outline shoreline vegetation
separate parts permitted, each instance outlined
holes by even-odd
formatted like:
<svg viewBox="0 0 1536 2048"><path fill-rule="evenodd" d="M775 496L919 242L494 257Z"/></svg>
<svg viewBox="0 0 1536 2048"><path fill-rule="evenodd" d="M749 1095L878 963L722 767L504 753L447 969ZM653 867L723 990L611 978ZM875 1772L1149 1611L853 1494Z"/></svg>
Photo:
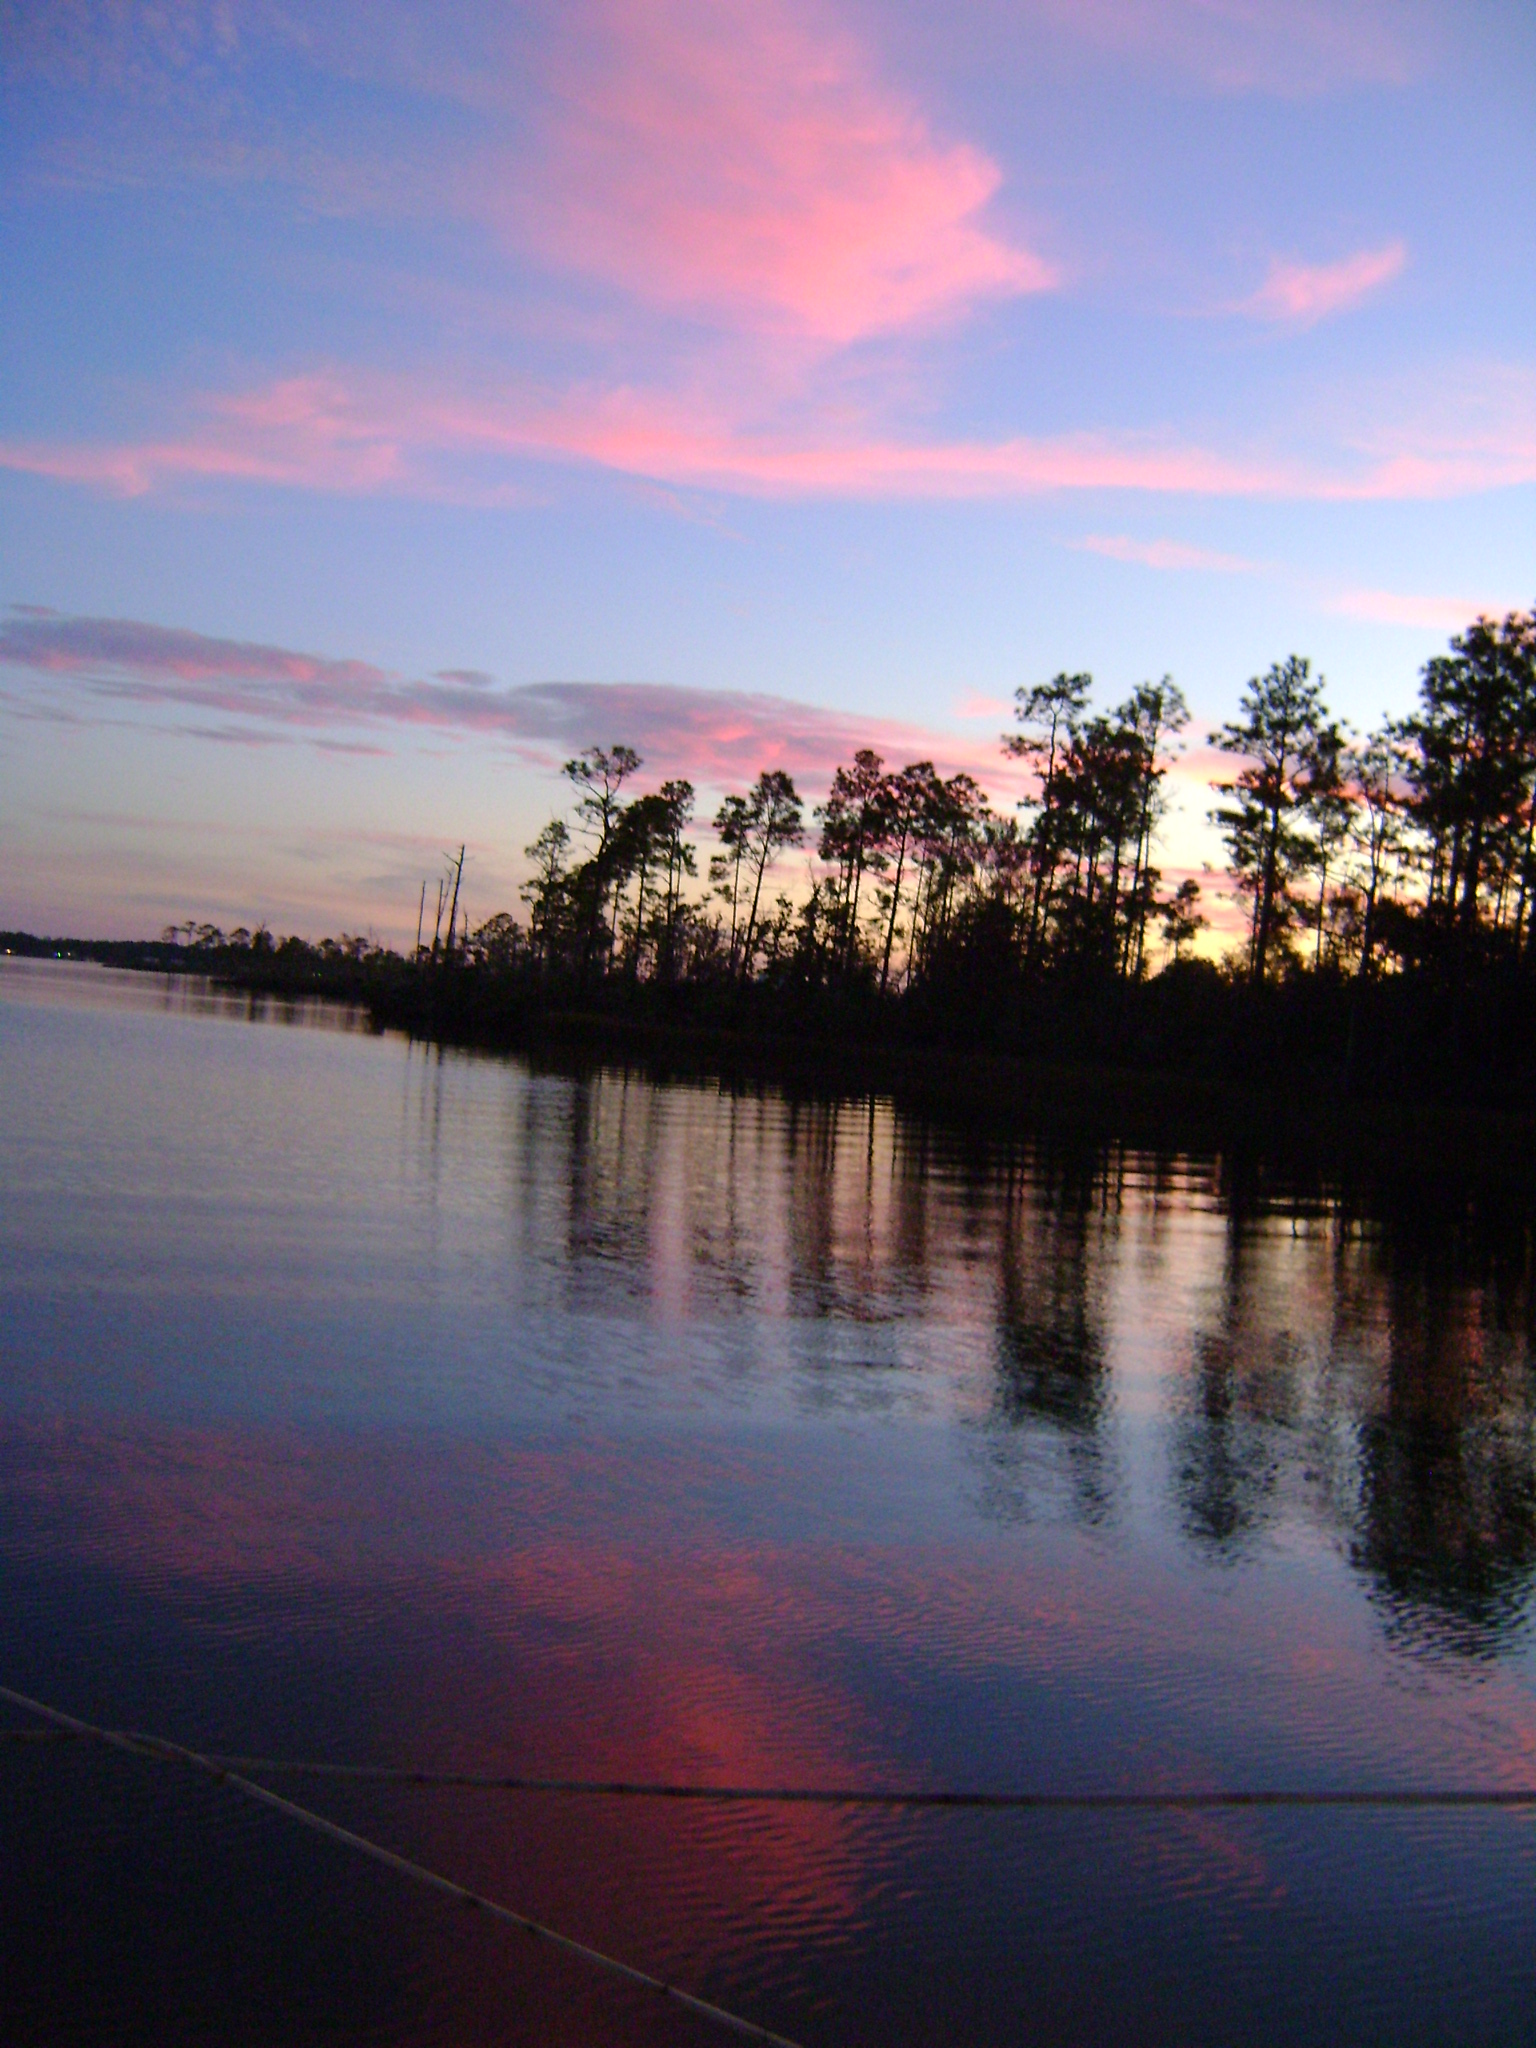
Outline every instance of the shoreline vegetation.
<svg viewBox="0 0 1536 2048"><path fill-rule="evenodd" d="M623 1059L660 1071L772 1080L809 1092L878 1093L974 1124L1069 1126L1181 1151L1243 1146L1316 1162L1392 1162L1428 1174L1536 1180L1536 613L1476 622L1424 667L1417 711L1360 741L1333 719L1307 663L1295 656L1248 683L1236 719L1209 737L1234 766L1212 789L1246 933L1223 962L1190 953L1206 921L1194 878L1168 889L1154 859L1171 755L1189 714L1168 678L1103 713L1090 708L1091 678L1069 674L1017 692L1017 726L1001 743L1031 778L1019 816L998 816L972 779L859 751L810 817L788 773L769 769L717 811L702 894L693 786L677 780L640 792L641 759L629 746L593 747L565 764L574 815L552 819L531 845L523 918L501 911L476 927L462 914L464 851L420 894L417 945L405 955L352 935L318 942L188 923L147 942L61 940L0 933L0 948L200 976L255 994L343 1001L420 1040L522 1051L552 1061ZM776 887L788 855L808 845L817 857L795 897Z"/></svg>

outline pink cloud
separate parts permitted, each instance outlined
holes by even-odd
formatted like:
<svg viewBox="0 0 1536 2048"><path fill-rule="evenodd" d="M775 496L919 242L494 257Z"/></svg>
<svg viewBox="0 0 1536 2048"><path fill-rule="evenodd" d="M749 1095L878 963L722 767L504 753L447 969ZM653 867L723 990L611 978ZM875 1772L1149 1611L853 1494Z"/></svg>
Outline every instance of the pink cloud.
<svg viewBox="0 0 1536 2048"><path fill-rule="evenodd" d="M939 140L919 106L883 80L866 48L811 7L776 0L595 0L577 16L565 55L558 60L542 137L544 161L504 202L504 220L558 266L601 278L652 304L702 312L835 346L953 316L981 300L1049 289L1057 280L1052 265L988 228L981 217L1002 182L997 164L970 144Z"/></svg>
<svg viewBox="0 0 1536 2048"><path fill-rule="evenodd" d="M251 391L203 397L177 433L123 445L0 443L0 466L137 496L181 479L494 504L527 501L529 464L589 465L657 485L766 497L907 500L978 499L1085 490L1273 499L1353 501L1449 497L1536 481L1536 439L1525 389L1509 378L1476 409L1451 407L1444 422L1423 431L1397 421L1371 445L1359 436L1329 464L1258 453L1225 454L1160 435L1085 433L986 441L903 438L876 419L810 403L778 408L772 424L755 422L751 395L592 386L454 390L401 377L324 371L291 377ZM1152 566L1220 566L1175 557L1176 543L1147 543L1165 552ZM1143 545L1109 535L1100 552Z"/></svg>
<svg viewBox="0 0 1536 2048"><path fill-rule="evenodd" d="M287 188L328 216L476 222L521 256L618 288L632 300L823 348L942 321L988 299L1046 290L1058 281L1053 265L986 216L1003 180L998 163L970 141L938 133L918 97L885 76L868 40L837 20L827 0L569 0L566 6L424 8L408 3L366 10L242 8L225 39L194 20L174 31L163 9L76 10L19 38L16 76L101 90L97 118L50 140L34 175L65 182L159 184L171 179L263 181ZM258 55L377 90L437 115L430 143L400 133L383 149L340 122L319 132L274 118L251 90L249 67Z"/></svg>
<svg viewBox="0 0 1536 2048"><path fill-rule="evenodd" d="M70 689L86 700L242 721L237 725L193 723L178 728L196 737L261 744L295 731L328 747L377 752L376 738L392 728L502 744L539 765L556 764L588 744L624 741L642 753L649 778L685 775L708 790L743 785L766 766L786 767L813 795L858 748L871 746L895 763L928 757L946 774L964 768L1008 804L1017 779L995 747L898 720L818 707L766 694L650 683L547 682L502 688L479 671L445 671L426 681L399 677L365 662L317 656L134 621L14 614L0 621L0 667Z"/></svg>
<svg viewBox="0 0 1536 2048"><path fill-rule="evenodd" d="M0 621L0 665L44 675L83 677L202 690L211 685L258 686L334 700L351 693L359 698L386 685L385 671L356 660L335 661L256 643L237 642L130 620L70 616L31 607L12 607L12 616Z"/></svg>
<svg viewBox="0 0 1536 2048"><path fill-rule="evenodd" d="M729 409L670 395L621 391L565 394L540 405L512 407L481 401L428 409L420 421L423 432L443 444L528 456L574 460L676 484L785 497L956 498L1011 496L1063 489L1119 489L1227 494L1277 491L1300 481L1280 469L1225 458L1174 442L1086 434L1048 438L1018 436L996 443L906 440L885 432L827 431L835 423L816 418L798 432L792 425L754 431L733 418Z"/></svg>
<svg viewBox="0 0 1536 2048"><path fill-rule="evenodd" d="M1161 570L1189 570L1228 573L1251 573L1258 565L1246 559L1169 540L1141 541L1129 536L1091 535L1073 543L1075 547L1121 561Z"/></svg>
<svg viewBox="0 0 1536 2048"><path fill-rule="evenodd" d="M1400 274L1407 263L1407 250L1400 240L1375 250L1362 251L1331 264L1312 266L1275 261L1263 286L1237 309L1271 322L1308 326L1341 311L1354 307Z"/></svg>
<svg viewBox="0 0 1536 2048"><path fill-rule="evenodd" d="M973 691L965 694L953 705L953 716L966 721L1009 721L1013 715L1013 706L1007 700L983 693Z"/></svg>
<svg viewBox="0 0 1536 2048"><path fill-rule="evenodd" d="M1501 616L1511 607L1491 605L1465 598L1397 593L1373 588L1355 588L1342 592L1329 603L1329 610L1341 615L1373 623L1446 633L1459 632L1481 615Z"/></svg>
<svg viewBox="0 0 1536 2048"><path fill-rule="evenodd" d="M625 389L551 393L524 390L511 397L442 395L395 380L313 375L285 380L264 390L204 401L205 424L186 434L122 446L0 444L0 466L138 496L177 478L259 483L353 493L384 491L494 503L516 489L465 464L575 462L667 484L762 496L921 499L988 498L1082 489L1234 495L1317 495L1319 483L1296 468L1226 458L1176 443L1088 435L1011 439L997 443L905 441L885 434L832 433L817 419L803 429L750 430L709 401Z"/></svg>
<svg viewBox="0 0 1536 2048"><path fill-rule="evenodd" d="M196 410L213 415L213 424L169 437L119 445L0 442L0 467L94 487L125 497L143 496L169 478L272 485L360 493L405 486L409 478L399 448L377 421L365 422L344 406L345 393L333 378L309 377L285 380L255 393L201 401Z"/></svg>
<svg viewBox="0 0 1536 2048"><path fill-rule="evenodd" d="M771 695L660 684L572 682L527 685L501 694L492 712L497 724L550 759L561 758L596 739L626 737L644 757L650 776L683 774L705 787L741 786L766 766L784 766L816 795L840 762L846 763L859 747L873 747L894 763L930 757L947 773L963 767L996 791L1011 780L995 747L976 745L917 724L809 705Z"/></svg>

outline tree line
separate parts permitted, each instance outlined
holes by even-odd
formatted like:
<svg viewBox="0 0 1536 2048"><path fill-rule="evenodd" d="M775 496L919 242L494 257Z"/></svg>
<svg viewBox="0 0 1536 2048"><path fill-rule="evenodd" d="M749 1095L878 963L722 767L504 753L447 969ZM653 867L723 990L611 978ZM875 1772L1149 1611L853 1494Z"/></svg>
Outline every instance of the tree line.
<svg viewBox="0 0 1536 2048"><path fill-rule="evenodd" d="M1417 708L1360 740L1333 718L1306 661L1293 657L1247 685L1236 718L1211 739L1245 765L1216 788L1224 800L1216 810L1238 887L1248 904L1248 938L1241 965L1255 980L1299 965L1352 967L1362 975L1415 965L1450 951L1463 963L1474 952L1522 960L1528 949L1536 855L1536 613L1511 613L1501 621L1479 619L1423 668Z"/></svg>
<svg viewBox="0 0 1536 2048"><path fill-rule="evenodd" d="M433 906L423 886L417 944L402 956L354 935L321 944L181 926L143 964L182 964L258 990L341 996L420 1036L512 1044L557 1032L573 1019L742 1034L840 1061L875 1043L994 1051L1046 1066L1183 1076L1180 1115L1213 1092L1310 1104L1363 1095L1384 1103L1434 1099L1536 1107L1536 614L1477 620L1425 665L1413 710L1359 736L1328 708L1324 680L1294 655L1246 683L1233 717L1207 736L1217 759L1209 812L1226 850L1214 873L1164 873L1161 851L1173 770L1192 724L1179 688L1165 676L1104 707L1085 673L1020 687L1000 754L1025 773L1024 801L995 806L971 776L860 749L836 768L822 801L809 805L784 767L769 767L702 816L695 787L679 777L648 789L632 746L591 746L563 765L571 802L533 840L520 910L469 920L462 852L449 859ZM1228 950L1217 958L1211 894L1227 898Z"/></svg>
<svg viewBox="0 0 1536 2048"><path fill-rule="evenodd" d="M526 925L503 913L461 939L463 957L587 984L618 977L657 982L861 984L882 996L915 987L989 915L1014 929L1023 962L1041 966L1075 957L1136 976L1145 970L1148 918L1167 914L1150 851L1163 810L1168 741L1188 720L1183 700L1170 682L1144 687L1114 713L1086 715L1089 677L1064 678L1018 695L1021 730L1004 738L1005 751L1037 769L1040 788L1025 817L998 815L970 774L942 776L927 759L894 768L869 748L835 770L827 797L810 815L787 770L765 769L747 791L726 796L711 820L717 849L708 859L703 895L687 892L698 873L694 786L670 780L652 794L625 797L643 763L627 744L589 748L563 766L576 795L574 824L557 816L527 849ZM800 847L815 854L797 894L775 886L784 856ZM1193 930L1187 893L1178 906L1185 940Z"/></svg>
<svg viewBox="0 0 1536 2048"><path fill-rule="evenodd" d="M643 762L629 745L592 746L564 764L575 815L551 819L530 846L524 921L505 913L417 950L423 959L457 958L589 989L605 983L843 986L890 998L966 981L979 961L1020 981L1134 982L1183 959L1208 923L1201 883L1188 874L1168 889L1156 858L1171 768L1190 714L1172 679L1140 685L1119 705L1094 709L1090 675L1064 673L1016 692L1015 721L1001 751L1028 771L1030 792L1014 812L999 813L969 774L942 776L928 760L893 767L871 748L857 751L810 814L789 773L774 767L718 806L701 893L695 787L681 778L632 796ZM1229 978L1258 982L1308 973L1376 977L1447 955L1526 958L1536 897L1536 613L1478 620L1424 667L1416 709L1360 738L1331 713L1309 661L1294 655L1246 684L1235 717L1209 736L1234 769L1214 782L1212 815L1228 851L1224 885L1244 910L1244 937L1223 965ZM780 887L786 855L808 855L797 888Z"/></svg>

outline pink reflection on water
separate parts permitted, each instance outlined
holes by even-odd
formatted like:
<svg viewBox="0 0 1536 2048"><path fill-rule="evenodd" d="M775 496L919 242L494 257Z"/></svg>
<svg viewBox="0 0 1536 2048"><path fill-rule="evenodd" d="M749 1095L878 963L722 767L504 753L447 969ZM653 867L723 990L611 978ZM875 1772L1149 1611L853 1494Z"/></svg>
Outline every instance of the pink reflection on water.
<svg viewBox="0 0 1536 2048"><path fill-rule="evenodd" d="M400 1757L541 1771L804 1783L932 1778L910 1749L923 1686L1004 1692L986 1762L969 1771L990 1784L1039 1784L1043 1754L1031 1737L1031 1699L1140 1702L1169 1721L1153 1753L1044 1757L1045 1770L1078 1782L1147 1782L1197 1786L1229 1777L1219 1757L1240 1714L1247 1744L1285 1759L1262 1775L1298 1779L1312 1763L1358 1780L1373 1756L1436 1779L1519 1781L1536 1755L1536 1703L1517 1671L1493 1663L1475 1673L1477 1721L1452 1755L1442 1746L1465 1689L1442 1673L1431 1687L1405 1690L1382 1662L1375 1624L1344 1591L1300 1573L1246 1584L1201 1580L1133 1550L1039 1542L1026 1561L993 1530L801 1536L783 1525L752 1535L731 1526L731 1502L744 1494L793 1522L794 1489L770 1452L737 1450L713 1494L699 1483L693 1448L653 1447L642 1464L621 1447L488 1448L224 1427L119 1431L80 1423L53 1429L11 1424L4 1438L10 1514L55 1567L91 1568L185 1607L214 1594L241 1627L283 1636L330 1628L346 1639L383 1627L401 1643Z"/></svg>

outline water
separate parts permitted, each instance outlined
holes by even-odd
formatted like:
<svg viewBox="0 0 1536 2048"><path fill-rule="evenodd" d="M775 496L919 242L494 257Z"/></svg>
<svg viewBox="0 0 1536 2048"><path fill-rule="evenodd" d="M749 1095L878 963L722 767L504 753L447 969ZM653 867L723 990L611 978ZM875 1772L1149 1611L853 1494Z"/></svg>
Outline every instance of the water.
<svg viewBox="0 0 1536 2048"><path fill-rule="evenodd" d="M90 1717L224 1750L579 1776L1012 1788L1536 1784L1536 1386L1522 1283L1409 1256L1379 1231L1288 1211L1231 1218L1218 1160L1053 1155L949 1137L890 1111L425 1052L331 1013L241 1003L186 985L6 959L0 963L0 1679ZM808 2043L1528 2041L1536 2009L1536 1815L1526 1811L1103 1815L666 1806L308 1783L294 1793L382 1842ZM9 2042L678 2043L728 2038L500 1932L201 1782L125 1758L8 1746L0 1756L0 1975Z"/></svg>

